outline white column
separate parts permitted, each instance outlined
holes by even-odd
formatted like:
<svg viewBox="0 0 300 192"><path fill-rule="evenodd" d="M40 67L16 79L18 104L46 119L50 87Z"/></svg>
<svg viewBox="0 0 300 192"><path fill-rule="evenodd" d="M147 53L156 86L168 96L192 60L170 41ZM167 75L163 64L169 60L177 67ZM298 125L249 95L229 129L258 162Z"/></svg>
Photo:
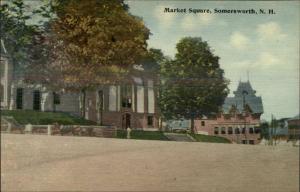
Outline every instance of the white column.
<svg viewBox="0 0 300 192"><path fill-rule="evenodd" d="M109 86L109 111L116 111L117 107L117 87L115 86Z"/></svg>
<svg viewBox="0 0 300 192"><path fill-rule="evenodd" d="M15 101L16 97L15 99L16 95L15 92L16 90L14 84L11 85L11 90L10 90L11 92L11 96L10 101L11 99L9 109L11 110L15 109Z"/></svg>
<svg viewBox="0 0 300 192"><path fill-rule="evenodd" d="M148 103L147 101L148 105L148 113L154 113L154 93L153 86L153 82L152 80L148 80Z"/></svg>
<svg viewBox="0 0 300 192"><path fill-rule="evenodd" d="M140 113L144 113L144 87L140 85L138 85L137 88L137 112Z"/></svg>

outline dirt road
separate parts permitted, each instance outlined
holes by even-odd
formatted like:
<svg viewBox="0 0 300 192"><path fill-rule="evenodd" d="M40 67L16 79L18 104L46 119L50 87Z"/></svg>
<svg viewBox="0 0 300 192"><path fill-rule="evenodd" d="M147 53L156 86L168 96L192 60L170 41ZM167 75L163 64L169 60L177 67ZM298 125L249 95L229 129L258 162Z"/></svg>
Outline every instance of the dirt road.
<svg viewBox="0 0 300 192"><path fill-rule="evenodd" d="M215 191L230 192L256 192L294 192L299 191L299 148L293 147L284 147L274 148L266 146L252 146L228 144L215 144L191 142L149 141L76 137L58 136L19 135L1 134L1 191L196 191L211 192Z"/></svg>

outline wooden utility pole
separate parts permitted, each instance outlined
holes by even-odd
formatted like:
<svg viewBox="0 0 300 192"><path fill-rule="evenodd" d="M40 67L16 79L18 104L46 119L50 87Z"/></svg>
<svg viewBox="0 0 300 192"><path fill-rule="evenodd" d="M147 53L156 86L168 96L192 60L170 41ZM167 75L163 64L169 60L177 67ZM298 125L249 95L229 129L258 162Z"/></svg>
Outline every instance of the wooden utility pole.
<svg viewBox="0 0 300 192"><path fill-rule="evenodd" d="M244 132L245 140L245 144L248 144L247 135L246 120L247 113L246 110L246 95L248 95L248 92L244 90L243 93L243 111L244 125Z"/></svg>

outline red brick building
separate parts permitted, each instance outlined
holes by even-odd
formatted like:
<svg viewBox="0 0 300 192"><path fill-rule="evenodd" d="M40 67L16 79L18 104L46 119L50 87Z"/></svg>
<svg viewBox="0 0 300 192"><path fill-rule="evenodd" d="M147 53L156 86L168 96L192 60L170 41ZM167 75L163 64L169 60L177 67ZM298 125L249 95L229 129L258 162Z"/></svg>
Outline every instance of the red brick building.
<svg viewBox="0 0 300 192"><path fill-rule="evenodd" d="M227 138L235 143L252 144L258 144L260 141L260 131L259 127L260 123L260 117L263 112L263 108L262 101L261 97L255 95L256 91L252 89L252 87L249 81L245 82L240 82L237 89L234 93L234 97L227 97L222 108L222 112L217 115L201 119L195 120L195 128L198 134L203 134L219 136Z"/></svg>
<svg viewBox="0 0 300 192"><path fill-rule="evenodd" d="M288 124L288 131L289 139L294 139L299 140L300 138L300 115L298 115L293 118L287 120Z"/></svg>

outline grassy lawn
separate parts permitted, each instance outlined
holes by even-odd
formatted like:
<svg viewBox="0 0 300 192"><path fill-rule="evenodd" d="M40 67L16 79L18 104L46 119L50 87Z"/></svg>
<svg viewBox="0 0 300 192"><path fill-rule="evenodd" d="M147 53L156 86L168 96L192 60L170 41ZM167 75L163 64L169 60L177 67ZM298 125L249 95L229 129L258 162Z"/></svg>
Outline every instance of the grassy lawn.
<svg viewBox="0 0 300 192"><path fill-rule="evenodd" d="M227 139L222 137L214 136L205 135L197 134L190 134L196 141L201 142L205 142L220 143L232 143Z"/></svg>
<svg viewBox="0 0 300 192"><path fill-rule="evenodd" d="M168 140L168 138L162 133L164 132L156 131L148 131L132 130L131 133L131 139L151 140ZM117 138L123 138L123 139L127 137L127 131L123 130L118 130L117 133Z"/></svg>
<svg viewBox="0 0 300 192"><path fill-rule="evenodd" d="M12 116L19 123L24 125L27 124L45 125L50 124L54 124L56 121L58 124L67 125L95 125L96 123L92 121L86 120L82 118L76 117L66 113L58 112L44 112L28 110L5 110L1 111L1 116Z"/></svg>

